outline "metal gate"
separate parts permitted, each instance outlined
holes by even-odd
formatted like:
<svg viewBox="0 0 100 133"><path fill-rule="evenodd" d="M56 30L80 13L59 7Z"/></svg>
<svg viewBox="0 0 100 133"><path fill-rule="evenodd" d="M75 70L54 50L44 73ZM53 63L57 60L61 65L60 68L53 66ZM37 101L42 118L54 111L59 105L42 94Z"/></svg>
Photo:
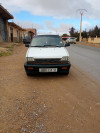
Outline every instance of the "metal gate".
<svg viewBox="0 0 100 133"><path fill-rule="evenodd" d="M1 33L2 41L5 42L6 40L6 35L7 37L6 32L6 20L2 19L1 20Z"/></svg>

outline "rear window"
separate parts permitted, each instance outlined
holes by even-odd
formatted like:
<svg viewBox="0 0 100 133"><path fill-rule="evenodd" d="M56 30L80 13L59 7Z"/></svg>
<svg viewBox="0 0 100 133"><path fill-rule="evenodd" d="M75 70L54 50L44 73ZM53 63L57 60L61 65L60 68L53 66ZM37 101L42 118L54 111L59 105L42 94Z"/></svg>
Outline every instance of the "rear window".
<svg viewBox="0 0 100 133"><path fill-rule="evenodd" d="M75 39L75 37L71 37L70 39Z"/></svg>
<svg viewBox="0 0 100 133"><path fill-rule="evenodd" d="M31 37L27 36L23 39L31 39Z"/></svg>

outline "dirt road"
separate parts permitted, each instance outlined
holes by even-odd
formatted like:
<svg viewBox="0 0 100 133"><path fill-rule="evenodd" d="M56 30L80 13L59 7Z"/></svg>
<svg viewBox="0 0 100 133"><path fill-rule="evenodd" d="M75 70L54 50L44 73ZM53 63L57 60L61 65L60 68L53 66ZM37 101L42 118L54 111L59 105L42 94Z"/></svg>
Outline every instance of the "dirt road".
<svg viewBox="0 0 100 133"><path fill-rule="evenodd" d="M0 133L100 133L100 84L89 77L84 73L72 65L70 73L68 76L57 74L45 74L47 75L42 74L34 75L36 76L27 77L24 70L24 65L25 55L27 48L26 49L23 44L20 46L15 46L13 55L2 57L0 59Z"/></svg>

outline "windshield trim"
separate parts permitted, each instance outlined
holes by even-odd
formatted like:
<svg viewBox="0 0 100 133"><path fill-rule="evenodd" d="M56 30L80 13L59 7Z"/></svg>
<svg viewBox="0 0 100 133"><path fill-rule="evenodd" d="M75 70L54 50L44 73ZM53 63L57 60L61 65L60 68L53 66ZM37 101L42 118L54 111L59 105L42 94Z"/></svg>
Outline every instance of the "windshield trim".
<svg viewBox="0 0 100 133"><path fill-rule="evenodd" d="M60 46L56 45L50 45L38 46L31 46L30 44L30 47L45 47L43 48L52 47L64 47L64 44L63 46L59 45Z"/></svg>

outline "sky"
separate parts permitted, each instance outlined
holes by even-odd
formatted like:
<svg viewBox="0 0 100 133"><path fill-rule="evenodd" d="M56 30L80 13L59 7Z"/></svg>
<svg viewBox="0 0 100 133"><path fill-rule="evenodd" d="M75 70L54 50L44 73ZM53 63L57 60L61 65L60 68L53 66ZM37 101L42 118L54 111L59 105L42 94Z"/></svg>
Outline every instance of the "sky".
<svg viewBox="0 0 100 133"><path fill-rule="evenodd" d="M88 30L93 28L97 25L99 28L100 26L100 0L0 0L1 5L5 8L14 16L14 20L9 20L12 22L14 22L23 28L36 28L38 34L44 34L48 33L61 34L59 35L65 34L69 34L69 31L71 27L74 27L76 32L80 30L80 19L81 17L79 8L80 9L85 9L85 10L82 16L82 30Z"/></svg>

